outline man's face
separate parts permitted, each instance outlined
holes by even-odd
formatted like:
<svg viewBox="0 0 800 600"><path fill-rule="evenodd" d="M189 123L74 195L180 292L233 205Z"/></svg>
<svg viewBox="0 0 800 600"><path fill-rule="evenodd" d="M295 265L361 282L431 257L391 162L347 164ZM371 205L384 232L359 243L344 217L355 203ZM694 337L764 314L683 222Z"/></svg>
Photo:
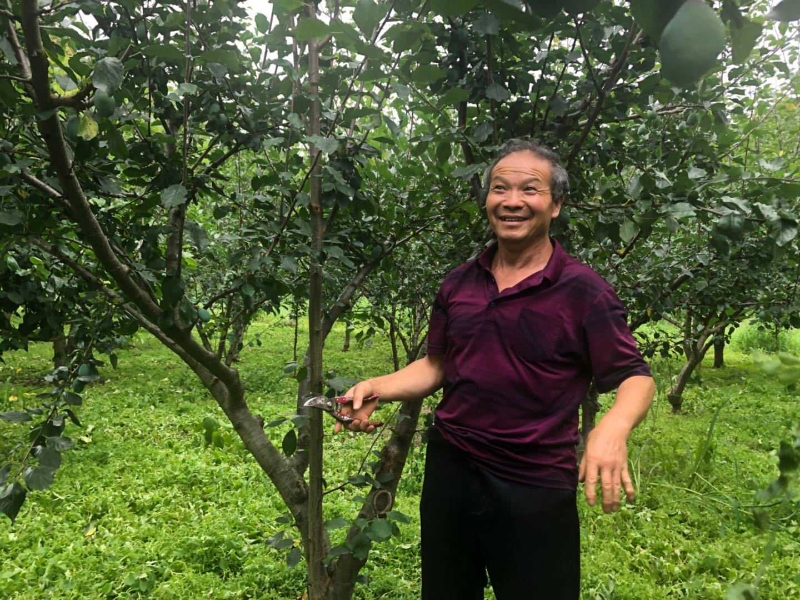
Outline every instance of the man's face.
<svg viewBox="0 0 800 600"><path fill-rule="evenodd" d="M551 171L550 163L527 151L521 151L509 155L498 162L492 173L486 203L486 209L490 224L500 244L516 246L528 246L547 238L551 220L557 217L560 211L560 205L554 202L550 191Z"/></svg>

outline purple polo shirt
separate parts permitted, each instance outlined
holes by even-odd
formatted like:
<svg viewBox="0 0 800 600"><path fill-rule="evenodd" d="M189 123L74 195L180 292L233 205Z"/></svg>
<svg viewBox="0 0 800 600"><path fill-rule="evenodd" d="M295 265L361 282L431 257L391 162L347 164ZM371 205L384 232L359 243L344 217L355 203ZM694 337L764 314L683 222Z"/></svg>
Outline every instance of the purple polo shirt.
<svg viewBox="0 0 800 600"><path fill-rule="evenodd" d="M454 269L445 277L433 306L428 337L428 354L442 355L445 374L444 395L434 414L437 428L447 441L469 454L475 463L496 475L521 483L574 490L577 486L578 409L593 378L601 394L612 390L631 375L651 375L627 326L625 309L612 288L592 269L566 254L559 244L553 240L554 251L545 268L500 293L490 270L496 246L490 247L477 258Z"/></svg>

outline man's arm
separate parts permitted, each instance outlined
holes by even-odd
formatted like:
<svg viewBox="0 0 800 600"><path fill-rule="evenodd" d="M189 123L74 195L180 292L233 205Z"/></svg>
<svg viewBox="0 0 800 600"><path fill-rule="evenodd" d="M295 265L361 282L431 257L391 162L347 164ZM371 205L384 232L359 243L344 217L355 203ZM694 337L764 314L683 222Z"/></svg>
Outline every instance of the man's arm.
<svg viewBox="0 0 800 600"><path fill-rule="evenodd" d="M633 501L635 497L634 487L628 471L627 450L627 441L631 431L643 420L652 402L655 392L655 382L650 376L632 376L622 382L618 388L614 404L587 438L585 450L580 466L579 479L585 482L585 494L590 507L596 504L596 489L598 480L601 484L601 498L604 512L613 512L619 509L621 487L625 490L628 501Z"/></svg>
<svg viewBox="0 0 800 600"><path fill-rule="evenodd" d="M377 394L382 402L412 400L426 397L442 387L444 380L444 372L441 355L429 355L391 374L362 381L351 388L345 395L353 397L352 407L348 405L342 406L342 413L352 415L355 420L347 428L354 431L370 431L375 428L369 425L369 417L377 406L378 401L363 402L364 398ZM338 422L335 427L337 434L343 427Z"/></svg>

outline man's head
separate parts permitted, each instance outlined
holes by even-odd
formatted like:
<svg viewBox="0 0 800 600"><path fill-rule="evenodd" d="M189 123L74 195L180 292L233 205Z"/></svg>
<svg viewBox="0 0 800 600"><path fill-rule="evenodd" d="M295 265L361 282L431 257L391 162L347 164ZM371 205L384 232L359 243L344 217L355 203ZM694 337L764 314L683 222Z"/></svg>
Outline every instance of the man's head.
<svg viewBox="0 0 800 600"><path fill-rule="evenodd" d="M560 157L551 149L532 140L520 139L512 139L507 142L498 152L493 161L485 171L482 182L484 195L488 193L492 174L498 163L511 154L519 152L528 152L549 163L551 170L551 179L549 183L552 198L555 203L561 205L566 198L569 190L569 178L566 170L563 166Z"/></svg>
<svg viewBox="0 0 800 600"><path fill-rule="evenodd" d="M568 176L557 155L549 149L531 141L521 140L511 140L503 147L484 175L485 206L490 224L496 235L499 243L524 246L547 238L551 220L558 216L568 189Z"/></svg>

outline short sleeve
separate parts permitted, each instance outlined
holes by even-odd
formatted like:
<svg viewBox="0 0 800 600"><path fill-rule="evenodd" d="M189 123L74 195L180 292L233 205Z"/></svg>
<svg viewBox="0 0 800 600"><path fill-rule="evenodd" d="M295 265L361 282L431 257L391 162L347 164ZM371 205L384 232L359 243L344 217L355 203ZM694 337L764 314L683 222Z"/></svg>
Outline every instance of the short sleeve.
<svg viewBox="0 0 800 600"><path fill-rule="evenodd" d="M435 298L430 317L428 332L427 349L428 354L435 355L444 355L447 349L447 311L444 284L442 284Z"/></svg>
<svg viewBox="0 0 800 600"><path fill-rule="evenodd" d="M622 303L612 289L609 288L599 294L590 307L583 324L584 334L587 340L592 373L599 393L605 393L615 389L629 377L638 375L651 376L649 367L640 354L635 340L627 324L626 313Z"/></svg>

